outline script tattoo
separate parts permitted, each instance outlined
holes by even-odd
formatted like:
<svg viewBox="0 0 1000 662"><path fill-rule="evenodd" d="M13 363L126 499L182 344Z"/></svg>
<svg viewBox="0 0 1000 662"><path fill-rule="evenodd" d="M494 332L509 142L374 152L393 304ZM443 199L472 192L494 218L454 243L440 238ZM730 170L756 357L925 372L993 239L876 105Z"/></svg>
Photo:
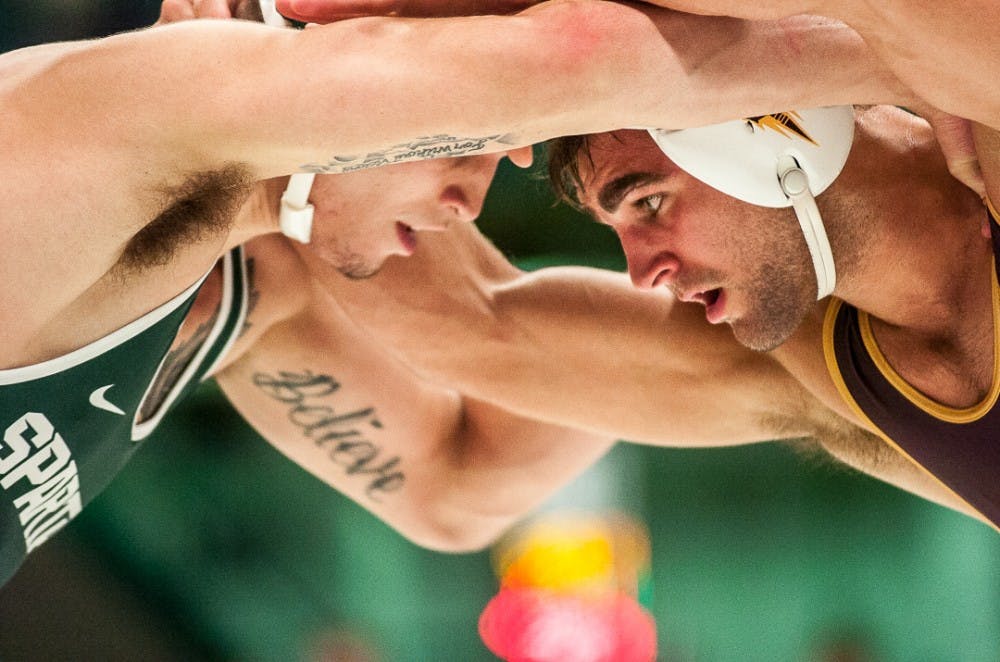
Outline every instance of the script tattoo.
<svg viewBox="0 0 1000 662"><path fill-rule="evenodd" d="M326 163L310 163L301 165L301 170L317 174L330 174L343 173L409 161L436 158L461 156L483 152L491 144L513 146L517 142L510 134L471 138L464 138L443 134L434 136L422 137L408 142L399 144L383 151L372 152L364 155L351 155L335 156Z"/></svg>
<svg viewBox="0 0 1000 662"><path fill-rule="evenodd" d="M397 455L385 461L380 456L381 448L367 438L367 434L383 427L372 407L343 411L322 403L342 387L333 377L306 371L300 373L280 371L277 375L254 373L253 384L274 400L290 405L287 418L309 439L318 447L328 449L328 458L345 469L348 476L366 476L370 481L366 488L366 495L374 501L379 501L379 496L401 489L405 481L405 475L397 469L401 459Z"/></svg>

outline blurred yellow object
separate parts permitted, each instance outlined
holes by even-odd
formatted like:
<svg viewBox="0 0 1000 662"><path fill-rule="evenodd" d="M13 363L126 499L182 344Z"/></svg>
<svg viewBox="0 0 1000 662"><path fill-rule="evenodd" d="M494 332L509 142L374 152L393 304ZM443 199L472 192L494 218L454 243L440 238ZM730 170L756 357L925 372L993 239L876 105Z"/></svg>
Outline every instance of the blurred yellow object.
<svg viewBox="0 0 1000 662"><path fill-rule="evenodd" d="M557 591L578 589L594 584L611 586L613 575L612 545L606 538L599 537L579 538L561 535L557 532L550 536L530 539L507 568L501 579L501 585L507 587L542 587Z"/></svg>
<svg viewBox="0 0 1000 662"><path fill-rule="evenodd" d="M601 515L559 512L544 516L514 532L496 548L494 557L497 574L503 587L538 587L558 592L599 593L623 591L635 596L639 576L649 571L649 541L644 527L629 516L619 514Z"/></svg>

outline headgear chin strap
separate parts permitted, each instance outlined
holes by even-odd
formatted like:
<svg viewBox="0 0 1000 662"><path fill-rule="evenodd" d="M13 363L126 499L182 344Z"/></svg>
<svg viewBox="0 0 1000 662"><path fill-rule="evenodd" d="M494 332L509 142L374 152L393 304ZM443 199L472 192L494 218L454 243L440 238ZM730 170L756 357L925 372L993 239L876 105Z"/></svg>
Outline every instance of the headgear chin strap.
<svg viewBox="0 0 1000 662"><path fill-rule="evenodd" d="M660 148L678 167L717 190L749 203L769 207L793 207L812 258L817 282L817 298L821 299L833 293L836 282L835 264L823 223L814 199L834 181L844 167L853 142L854 116L852 106L836 106L768 115L703 127L673 131L650 129L649 133Z"/></svg>
<svg viewBox="0 0 1000 662"><path fill-rule="evenodd" d="M315 177L314 173L297 173L291 175L286 189L281 198L279 214L279 226L283 235L305 244L310 243L314 211L314 206L307 201ZM292 24L277 12L273 0L258 0L265 24L277 27L291 27Z"/></svg>

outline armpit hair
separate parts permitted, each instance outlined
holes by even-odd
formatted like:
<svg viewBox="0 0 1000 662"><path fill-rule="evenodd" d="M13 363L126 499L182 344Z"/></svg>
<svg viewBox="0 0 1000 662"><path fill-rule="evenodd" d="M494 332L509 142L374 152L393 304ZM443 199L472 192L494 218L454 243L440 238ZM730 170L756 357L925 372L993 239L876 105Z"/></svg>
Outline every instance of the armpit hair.
<svg viewBox="0 0 1000 662"><path fill-rule="evenodd" d="M887 469L898 464L899 458L897 452L876 435L830 413L829 420L812 423L813 432L809 436L789 439L782 442L791 448L801 457L812 465L864 472L869 474L880 475Z"/></svg>
<svg viewBox="0 0 1000 662"><path fill-rule="evenodd" d="M180 185L161 191L166 202L162 211L127 243L116 267L120 272L129 273L167 264L172 260L179 248L227 233L231 228L237 211L252 190L253 178L245 165L229 164L219 169L190 174Z"/></svg>
<svg viewBox="0 0 1000 662"><path fill-rule="evenodd" d="M813 466L853 470L876 475L881 475L890 468L899 466L900 456L884 440L838 415L810 398L800 400L790 398L785 413L768 415L765 424L782 443L794 450L799 456Z"/></svg>

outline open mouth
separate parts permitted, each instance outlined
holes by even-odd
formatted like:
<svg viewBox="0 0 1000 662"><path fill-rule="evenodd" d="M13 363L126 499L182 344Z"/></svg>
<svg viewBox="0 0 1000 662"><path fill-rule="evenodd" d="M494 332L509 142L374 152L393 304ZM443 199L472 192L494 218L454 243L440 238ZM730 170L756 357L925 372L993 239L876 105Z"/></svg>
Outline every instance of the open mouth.
<svg viewBox="0 0 1000 662"><path fill-rule="evenodd" d="M406 255L412 255L416 248L417 242L416 232L411 226L397 221L396 224L396 233Z"/></svg>
<svg viewBox="0 0 1000 662"><path fill-rule="evenodd" d="M723 290L720 287L700 294L706 309L706 319L712 324L717 324L724 321L725 297Z"/></svg>
<svg viewBox="0 0 1000 662"><path fill-rule="evenodd" d="M706 318L710 323L715 324L724 321L725 295L723 288L716 288L687 295L682 295L681 300L689 302L699 303L706 307Z"/></svg>

